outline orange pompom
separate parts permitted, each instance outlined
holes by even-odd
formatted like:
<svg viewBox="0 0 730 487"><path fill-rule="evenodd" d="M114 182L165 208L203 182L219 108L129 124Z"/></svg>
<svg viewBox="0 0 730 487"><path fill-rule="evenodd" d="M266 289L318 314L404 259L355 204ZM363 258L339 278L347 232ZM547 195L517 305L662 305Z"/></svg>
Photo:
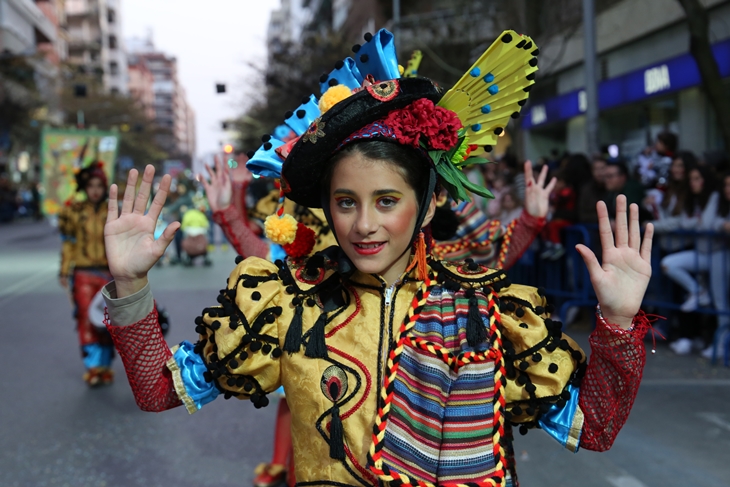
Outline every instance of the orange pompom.
<svg viewBox="0 0 730 487"><path fill-rule="evenodd" d="M296 258L303 257L309 255L314 247L316 237L315 232L303 224L298 222L295 240L291 243L282 246L289 257Z"/></svg>
<svg viewBox="0 0 730 487"><path fill-rule="evenodd" d="M265 219L264 228L266 237L274 243L281 245L290 244L296 239L298 222L290 215L286 214L281 217L277 215L270 215Z"/></svg>
<svg viewBox="0 0 730 487"><path fill-rule="evenodd" d="M352 91L346 85L336 85L331 87L323 94L318 104L322 115L325 113L331 108L338 103L352 96Z"/></svg>

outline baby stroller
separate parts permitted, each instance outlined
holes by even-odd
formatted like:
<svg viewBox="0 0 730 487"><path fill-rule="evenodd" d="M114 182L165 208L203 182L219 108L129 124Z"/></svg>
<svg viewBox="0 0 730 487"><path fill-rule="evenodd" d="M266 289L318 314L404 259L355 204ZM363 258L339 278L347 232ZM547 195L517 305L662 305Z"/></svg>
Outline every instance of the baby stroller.
<svg viewBox="0 0 730 487"><path fill-rule="evenodd" d="M192 266L195 258L203 257L204 266L210 266L211 262L208 257L208 237L209 221L205 214L199 210L195 209L189 209L184 213L181 224L181 231L183 232L182 249L185 253L187 257L184 263L187 266Z"/></svg>

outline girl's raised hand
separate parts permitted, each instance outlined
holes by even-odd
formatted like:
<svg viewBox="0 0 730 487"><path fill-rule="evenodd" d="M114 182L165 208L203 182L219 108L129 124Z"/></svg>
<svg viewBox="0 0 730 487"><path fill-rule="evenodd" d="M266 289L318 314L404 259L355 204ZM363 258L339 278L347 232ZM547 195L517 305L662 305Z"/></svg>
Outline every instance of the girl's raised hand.
<svg viewBox="0 0 730 487"><path fill-rule="evenodd" d="M610 323L618 325L625 329L630 327L634 317L638 312L651 276L651 265L650 260L654 227L648 223L642 243L638 215L639 209L636 204L631 204L629 221L627 221L627 201L625 195L618 195L616 203L615 236L611 229L607 208L604 202L598 202L597 207L599 229L603 261L601 265L592 251L582 244L576 246L577 251L581 254L588 268L591 280L605 319Z"/></svg>
<svg viewBox="0 0 730 487"><path fill-rule="evenodd" d="M117 296L119 298L135 293L144 287L147 282L147 274L163 254L168 245L172 242L175 233L180 226L179 221L169 224L161 237L155 241L154 233L157 220L163 207L170 188L171 176L165 175L162 179L149 211L145 214L155 173L154 166L148 165L145 169L139 191L135 191L139 173L133 168L129 173L120 214L118 207L118 188L115 184L110 187L107 220L105 227L105 238L106 254L110 271L115 280Z"/></svg>

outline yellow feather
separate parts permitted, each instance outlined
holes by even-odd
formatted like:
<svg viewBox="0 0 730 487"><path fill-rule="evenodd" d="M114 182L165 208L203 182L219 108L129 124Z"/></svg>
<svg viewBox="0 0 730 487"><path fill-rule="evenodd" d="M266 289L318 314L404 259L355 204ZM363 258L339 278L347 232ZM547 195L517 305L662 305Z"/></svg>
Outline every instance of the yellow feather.
<svg viewBox="0 0 730 487"><path fill-rule="evenodd" d="M538 70L536 61L537 47L530 37L520 35L513 31L505 31L499 37L441 100L438 105L455 112L467 129L471 144L496 146L497 136L494 131L505 127L513 114L519 113L529 94L524 89L534 84L534 73Z"/></svg>

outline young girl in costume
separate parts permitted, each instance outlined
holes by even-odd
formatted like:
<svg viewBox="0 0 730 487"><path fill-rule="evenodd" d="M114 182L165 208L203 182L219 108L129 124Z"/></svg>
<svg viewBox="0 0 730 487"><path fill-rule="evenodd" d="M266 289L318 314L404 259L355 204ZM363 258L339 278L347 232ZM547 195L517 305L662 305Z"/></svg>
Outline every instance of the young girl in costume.
<svg viewBox="0 0 730 487"><path fill-rule="evenodd" d="M507 270L518 259L540 231L548 208L548 199L552 189L553 182L544 187L547 171L545 166L536 183L533 178L531 165L528 161L525 165L525 176L528 183L526 191L526 209L518 214L519 220L513 226L508 219L506 228L500 221L488 220L472 203L468 203L469 210L462 205L451 205L448 197L444 197L441 209L453 219L456 237L448 230L443 242L434 242L433 253L469 252L460 259L447 258L443 260L462 260L468 257L482 257L478 261L486 266ZM264 258L272 255L271 244L260 238L252 231L232 200L234 191L230 176L221 160L215 159L215 169L206 167L210 180L198 177L205 189L214 219L221 227L227 238L242 257L256 256ZM291 469L292 457L290 426L291 413L282 389L282 396L279 401L277 409L273 456L270 463L261 464L256 468L255 487L267 487L282 482L285 478L290 486L296 483ZM314 231L316 237L313 249L307 255L336 244L321 209L309 209L285 202L285 211ZM259 213L269 200L276 204L277 198L268 197L256 204ZM434 228L433 237L439 239L438 233ZM272 213L275 207L264 214Z"/></svg>
<svg viewBox="0 0 730 487"><path fill-rule="evenodd" d="M90 322L88 314L90 304L93 298L110 279L104 243L104 227L107 216L107 179L101 162L95 162L80 170L76 175L77 191L85 193L86 197L84 201L69 201L59 214L59 228L62 240L61 261L59 279L62 286L70 289L74 304L79 342L86 372L83 377L89 386L109 384L113 381L113 372L110 368L113 355L113 345L107 333L101 332Z"/></svg>
<svg viewBox="0 0 730 487"><path fill-rule="evenodd" d="M159 411L184 404L192 413L219 396L249 399L257 408L268 405L267 395L283 384L290 404L297 482L306 485L477 485L516 485L511 442L512 425L524 430L538 425L570 450L609 448L628 416L639 385L644 359L643 337L649 325L639 307L650 276L651 226L641 244L636 205L628 218L625 197L618 198L615 243L605 205L598 206L604 256L602 268L588 248L578 247L589 269L602 312L591 341L593 352L587 366L585 353L549 317L548 305L538 289L508 283L503 273L469 261L450 263L428 257L428 225L435 211L437 185L441 185L457 200L484 191L470 184L458 167L468 158L467 145L492 145L512 114L517 114L533 81L537 52L530 38L506 31L455 87L445 95L427 78L400 79L390 33L381 30L356 49L356 60L343 60L323 83L344 87L316 104L311 99L290 116L300 138L287 146L267 140L249 164L254 170L278 174L286 197L306 207L322 207L340 245L309 257L271 263L255 257L239 261L217 301L197 318L198 343L184 342L171 352L159 333L146 274L173 238L178 224L172 224L157 242L150 237L170 184L166 175L148 213L144 214L155 170L148 166L135 196L136 171L131 172L120 215L116 210L117 187L113 186L106 235L113 281L105 289L111 322L109 326L141 409ZM278 212L267 219L267 237L280 243L293 242L297 223Z"/></svg>

